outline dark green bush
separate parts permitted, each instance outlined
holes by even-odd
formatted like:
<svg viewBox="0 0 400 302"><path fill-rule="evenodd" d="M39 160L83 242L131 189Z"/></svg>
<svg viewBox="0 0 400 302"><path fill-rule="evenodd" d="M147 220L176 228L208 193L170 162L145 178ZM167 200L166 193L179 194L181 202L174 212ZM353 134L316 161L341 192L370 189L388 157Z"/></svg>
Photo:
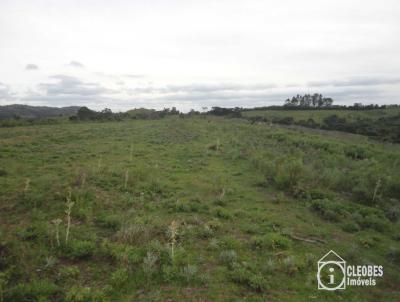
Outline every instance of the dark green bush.
<svg viewBox="0 0 400 302"><path fill-rule="evenodd" d="M347 146L344 148L344 152L346 156L355 160L362 160L368 158L368 153L367 149L357 145L350 145L352 146Z"/></svg>
<svg viewBox="0 0 400 302"><path fill-rule="evenodd" d="M101 245L100 251L103 256L119 262L126 265L138 265L142 260L145 254L145 252L143 248L122 244L116 243L111 242L107 240L104 240Z"/></svg>
<svg viewBox="0 0 400 302"><path fill-rule="evenodd" d="M250 270L242 265L238 264L237 263L229 273L230 278L233 282L247 286L251 289L255 291L259 292L263 291L267 289L267 283L263 276L259 273L255 273Z"/></svg>
<svg viewBox="0 0 400 302"><path fill-rule="evenodd" d="M66 251L66 255L72 259L81 259L91 257L96 247L95 243L91 242L92 241L78 240L72 240L66 248L67 252Z"/></svg>
<svg viewBox="0 0 400 302"><path fill-rule="evenodd" d="M65 297L65 302L101 302L105 301L104 297L102 292L96 289L93 289L89 287L82 287L74 286L70 289L69 289Z"/></svg>
<svg viewBox="0 0 400 302"><path fill-rule="evenodd" d="M289 192L293 192L293 191L303 176L304 172L304 168L303 163L301 159L287 159L280 163L278 161L276 166L275 171L274 181L278 188Z"/></svg>
<svg viewBox="0 0 400 302"><path fill-rule="evenodd" d="M125 268L122 268L118 269L111 274L110 282L111 286L115 289L122 289L127 283L129 279L129 275L127 270Z"/></svg>
<svg viewBox="0 0 400 302"><path fill-rule="evenodd" d="M342 225L342 229L347 232L352 233L359 231L360 231L361 228L360 227L356 222L352 221L347 221Z"/></svg>
<svg viewBox="0 0 400 302"><path fill-rule="evenodd" d="M281 249L287 249L291 247L292 241L289 239L279 234L275 233L268 233L268 234L261 236L256 236L252 238L251 242L252 246L256 249L265 249L265 248L274 250Z"/></svg>
<svg viewBox="0 0 400 302"><path fill-rule="evenodd" d="M50 300L54 300L54 298L62 291L57 285L52 282L45 279L41 280L35 280L29 283L21 283L16 286L5 292L5 301L21 302L32 301L37 301L45 298Z"/></svg>
<svg viewBox="0 0 400 302"><path fill-rule="evenodd" d="M110 229L115 231L118 230L121 224L121 219L116 215L110 215L105 214L97 216L96 221L95 219L96 224L102 227Z"/></svg>
<svg viewBox="0 0 400 302"><path fill-rule="evenodd" d="M310 208L315 212L319 214L324 219L336 222L340 220L341 216L345 216L345 212L341 206L341 205L328 199L316 199L318 200L313 200L310 205Z"/></svg>
<svg viewBox="0 0 400 302"><path fill-rule="evenodd" d="M228 210L221 207L217 207L215 211L215 215L219 218L226 219L231 219L232 217L232 215Z"/></svg>
<svg viewBox="0 0 400 302"><path fill-rule="evenodd" d="M385 217L378 217L377 215L373 214L372 214L363 218L363 219L361 222L361 226L364 228L370 228L380 232L383 232L389 229L389 224Z"/></svg>
<svg viewBox="0 0 400 302"><path fill-rule="evenodd" d="M400 264L400 250L399 248L391 247L387 256L389 260L390 261L397 264Z"/></svg>
<svg viewBox="0 0 400 302"><path fill-rule="evenodd" d="M385 210L385 215L390 221L394 222L394 223L398 221L400 217L400 205L394 205L387 207Z"/></svg>

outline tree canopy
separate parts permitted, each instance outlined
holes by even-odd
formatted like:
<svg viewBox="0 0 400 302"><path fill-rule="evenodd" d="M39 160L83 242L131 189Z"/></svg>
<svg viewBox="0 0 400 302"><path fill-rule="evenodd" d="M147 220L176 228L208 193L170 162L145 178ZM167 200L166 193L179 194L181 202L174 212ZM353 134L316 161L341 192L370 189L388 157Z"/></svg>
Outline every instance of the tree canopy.
<svg viewBox="0 0 400 302"><path fill-rule="evenodd" d="M284 106L289 107L315 108L330 107L333 103L333 99L324 97L320 94L314 93L316 94L310 95L311 94L306 94L302 96L300 95L294 96L290 99L288 98L285 102Z"/></svg>

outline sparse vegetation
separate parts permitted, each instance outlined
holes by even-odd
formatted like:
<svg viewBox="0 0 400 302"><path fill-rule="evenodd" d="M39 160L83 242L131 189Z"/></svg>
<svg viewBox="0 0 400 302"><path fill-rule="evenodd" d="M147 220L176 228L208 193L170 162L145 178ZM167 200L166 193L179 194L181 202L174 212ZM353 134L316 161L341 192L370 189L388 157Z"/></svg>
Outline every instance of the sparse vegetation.
<svg viewBox="0 0 400 302"><path fill-rule="evenodd" d="M398 301L399 249L400 150L398 145L368 140L362 136L348 136L327 131L320 133L311 129L290 128L264 123L254 123L238 118L238 109L227 111L214 108L214 115L194 114L180 118L177 112L168 111L164 118L155 117L154 112L131 111L132 117L116 122L65 122L52 125L38 125L0 129L0 271L0 301L240 301L303 301L314 300L335 301L338 296L316 290L315 278L317 261L331 248L351 263L370 261L384 266L384 280L378 280L378 286L340 292L343 301ZM316 123L322 122L326 114L310 110ZM352 111L345 111L346 120ZM294 109L293 114L305 114Z"/></svg>

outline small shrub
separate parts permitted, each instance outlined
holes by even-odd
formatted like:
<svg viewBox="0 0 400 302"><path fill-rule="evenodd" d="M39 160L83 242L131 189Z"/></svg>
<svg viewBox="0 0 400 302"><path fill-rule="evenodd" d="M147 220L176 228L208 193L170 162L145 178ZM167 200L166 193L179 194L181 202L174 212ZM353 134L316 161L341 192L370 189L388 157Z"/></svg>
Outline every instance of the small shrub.
<svg viewBox="0 0 400 302"><path fill-rule="evenodd" d="M342 229L347 232L352 233L360 231L361 228L360 227L356 222L352 221L347 221L342 225Z"/></svg>
<svg viewBox="0 0 400 302"><path fill-rule="evenodd" d="M99 290L93 289L89 287L83 287L73 286L72 288L67 291L65 298L65 302L103 302L104 300L103 294Z"/></svg>
<svg viewBox="0 0 400 302"><path fill-rule="evenodd" d="M97 225L114 231L118 230L121 224L120 219L118 216L114 215L101 215L97 217L95 221Z"/></svg>
<svg viewBox="0 0 400 302"><path fill-rule="evenodd" d="M286 160L283 164L276 166L276 174L274 178L274 181L278 188L289 192L293 192L293 191L298 184L304 173L304 169L303 162L299 159L292 159Z"/></svg>
<svg viewBox="0 0 400 302"><path fill-rule="evenodd" d="M274 250L281 249L286 249L290 248L292 243L291 240L279 234L275 233L269 233L263 236L256 236L252 238L252 246L256 249L264 249L266 248Z"/></svg>
<svg viewBox="0 0 400 302"><path fill-rule="evenodd" d="M276 262L272 259L268 259L264 264L262 267L262 271L267 274L271 274L271 273L275 272L275 271L277 267Z"/></svg>
<svg viewBox="0 0 400 302"><path fill-rule="evenodd" d="M92 241L79 240L75 240L69 243L71 244L67 247L67 254L70 258L75 259L81 259L90 257L93 253L95 249L95 243L91 242Z"/></svg>
<svg viewBox="0 0 400 302"><path fill-rule="evenodd" d="M184 266L181 273L182 275L182 276L187 283L194 281L196 279L196 275L198 271L198 269L196 265L192 265L188 264L189 265Z"/></svg>
<svg viewBox="0 0 400 302"><path fill-rule="evenodd" d="M126 225L121 228L115 235L116 239L120 242L129 244L142 243L147 241L149 236L149 232L145 225L139 224L132 224L130 225Z"/></svg>
<svg viewBox="0 0 400 302"><path fill-rule="evenodd" d="M34 222L28 227L22 230L17 233L19 237L23 240L30 241L34 241L46 239L48 237L48 233L47 231L48 229L46 224L42 222Z"/></svg>
<svg viewBox="0 0 400 302"><path fill-rule="evenodd" d="M158 258L154 253L148 252L146 257L144 258L142 267L145 274L148 279L155 273L156 269L156 265Z"/></svg>
<svg viewBox="0 0 400 302"><path fill-rule="evenodd" d="M260 273L255 274L247 268L242 265L236 264L233 268L233 269L229 274L231 280L236 283L248 286L251 289L255 291L262 291L266 289L266 282Z"/></svg>
<svg viewBox="0 0 400 302"><path fill-rule="evenodd" d="M309 192L309 196L311 200L314 200L327 198L331 198L331 196L332 194L321 189L315 188L317 189L314 189Z"/></svg>
<svg viewBox="0 0 400 302"><path fill-rule="evenodd" d="M209 227L210 226L206 224L198 230L197 235L201 238L209 238L213 237L214 233L214 231Z"/></svg>
<svg viewBox="0 0 400 302"><path fill-rule="evenodd" d="M208 221L207 224L211 230L216 231L220 229L221 229L222 225L222 224L218 219L215 219Z"/></svg>
<svg viewBox="0 0 400 302"><path fill-rule="evenodd" d="M364 228L370 228L375 230L379 232L383 232L389 228L389 227L388 223L384 217L379 217L376 215L374 213L363 218L361 222L361 226Z"/></svg>
<svg viewBox="0 0 400 302"><path fill-rule="evenodd" d="M375 247L378 243L380 240L380 238L376 236L366 233L365 233L358 237L359 244L360 243L363 247L368 248Z"/></svg>
<svg viewBox="0 0 400 302"><path fill-rule="evenodd" d="M179 272L176 266L170 265L166 265L162 266L162 277L164 281L169 282L176 280L179 276Z"/></svg>
<svg viewBox="0 0 400 302"><path fill-rule="evenodd" d="M250 272L244 267L240 265L236 265L232 271L231 270L230 276L231 280L236 283L240 284L244 284L249 280L250 276Z"/></svg>
<svg viewBox="0 0 400 302"><path fill-rule="evenodd" d="M390 248L387 256L390 262L391 261L393 263L400 264L400 250L399 248L391 247Z"/></svg>
<svg viewBox="0 0 400 302"><path fill-rule="evenodd" d="M139 264L143 258L143 253L141 248L135 247L127 245L117 243L113 243L106 240L104 240L101 245L101 251L104 256L109 257L123 264L128 266L135 265Z"/></svg>
<svg viewBox="0 0 400 302"><path fill-rule="evenodd" d="M385 215L391 222L395 223L399 220L400 216L400 206L391 206L385 209Z"/></svg>
<svg viewBox="0 0 400 302"><path fill-rule="evenodd" d="M221 207L217 207L215 213L215 214L218 218L225 219L231 219L232 217L232 215L228 210Z"/></svg>
<svg viewBox="0 0 400 302"><path fill-rule="evenodd" d="M127 270L125 268L122 268L118 269L111 274L110 282L111 286L115 289L122 289L127 283L129 279L129 275Z"/></svg>
<svg viewBox="0 0 400 302"><path fill-rule="evenodd" d="M80 273L80 271L78 267L76 266L65 266L60 268L59 273L60 279L65 281L67 280L76 279L79 277Z"/></svg>
<svg viewBox="0 0 400 302"><path fill-rule="evenodd" d="M237 255L235 251L233 250L225 250L220 253L219 258L221 262L222 263L227 266L230 267L234 266L233 265L237 260Z"/></svg>
<svg viewBox="0 0 400 302"><path fill-rule="evenodd" d="M285 272L289 275L293 275L298 272L299 268L299 267L295 260L294 256L289 256L285 258L284 258L282 262L283 268Z"/></svg>
<svg viewBox="0 0 400 302"><path fill-rule="evenodd" d="M324 219L335 222L340 221L341 217L345 215L343 208L340 204L332 201L328 199L318 199L312 201L310 207L313 211L317 213Z"/></svg>
<svg viewBox="0 0 400 302"><path fill-rule="evenodd" d="M250 288L254 290L259 292L263 291L266 287L266 282L262 275L261 274L257 274L255 275L251 275L248 281L248 284Z"/></svg>
<svg viewBox="0 0 400 302"><path fill-rule="evenodd" d="M21 302L28 301L37 301L44 298L49 299L55 298L55 296L61 292L59 287L53 283L49 281L44 279L45 280L35 280L30 283L19 284L11 290L5 292L5 301Z"/></svg>
<svg viewBox="0 0 400 302"><path fill-rule="evenodd" d="M188 213L193 212L197 212L206 211L208 208L208 206L200 203L201 202L193 201L186 202L182 201L177 201L175 204L175 211L182 212L186 212Z"/></svg>
<svg viewBox="0 0 400 302"><path fill-rule="evenodd" d="M314 254L308 253L306 253L304 259L305 257L304 262L307 267L311 267L315 264L317 260Z"/></svg>
<svg viewBox="0 0 400 302"><path fill-rule="evenodd" d="M348 146L344 148L344 152L346 156L355 160L362 160L367 158L368 157L368 153L366 149L360 146L354 145L350 146Z"/></svg>
<svg viewBox="0 0 400 302"><path fill-rule="evenodd" d="M233 250L238 248L241 244L241 242L234 237L230 236L224 236L224 237L220 239L219 246L220 247L227 250Z"/></svg>
<svg viewBox="0 0 400 302"><path fill-rule="evenodd" d="M218 239L214 238L212 238L209 243L209 248L213 250L216 249L220 248L219 247L219 243Z"/></svg>

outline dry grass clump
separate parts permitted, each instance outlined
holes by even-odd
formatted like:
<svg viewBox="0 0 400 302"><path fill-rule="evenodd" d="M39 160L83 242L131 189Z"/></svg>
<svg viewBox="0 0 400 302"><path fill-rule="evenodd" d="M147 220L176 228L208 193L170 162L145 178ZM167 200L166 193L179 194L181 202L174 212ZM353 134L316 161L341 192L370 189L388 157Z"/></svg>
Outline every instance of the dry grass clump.
<svg viewBox="0 0 400 302"><path fill-rule="evenodd" d="M169 242L171 246L171 255L172 261L174 258L174 250L177 240L178 230L179 226L177 222L174 219L174 222L173 220L168 228L168 232Z"/></svg>
<svg viewBox="0 0 400 302"><path fill-rule="evenodd" d="M140 224L130 224L122 227L121 228L115 235L115 237L117 241L122 243L129 244L142 243L148 241L149 237L149 231L144 225Z"/></svg>
<svg viewBox="0 0 400 302"><path fill-rule="evenodd" d="M56 219L54 219L50 222L55 225L55 231L57 246L60 247L59 231L59 227L62 222L62 220L58 218Z"/></svg>

